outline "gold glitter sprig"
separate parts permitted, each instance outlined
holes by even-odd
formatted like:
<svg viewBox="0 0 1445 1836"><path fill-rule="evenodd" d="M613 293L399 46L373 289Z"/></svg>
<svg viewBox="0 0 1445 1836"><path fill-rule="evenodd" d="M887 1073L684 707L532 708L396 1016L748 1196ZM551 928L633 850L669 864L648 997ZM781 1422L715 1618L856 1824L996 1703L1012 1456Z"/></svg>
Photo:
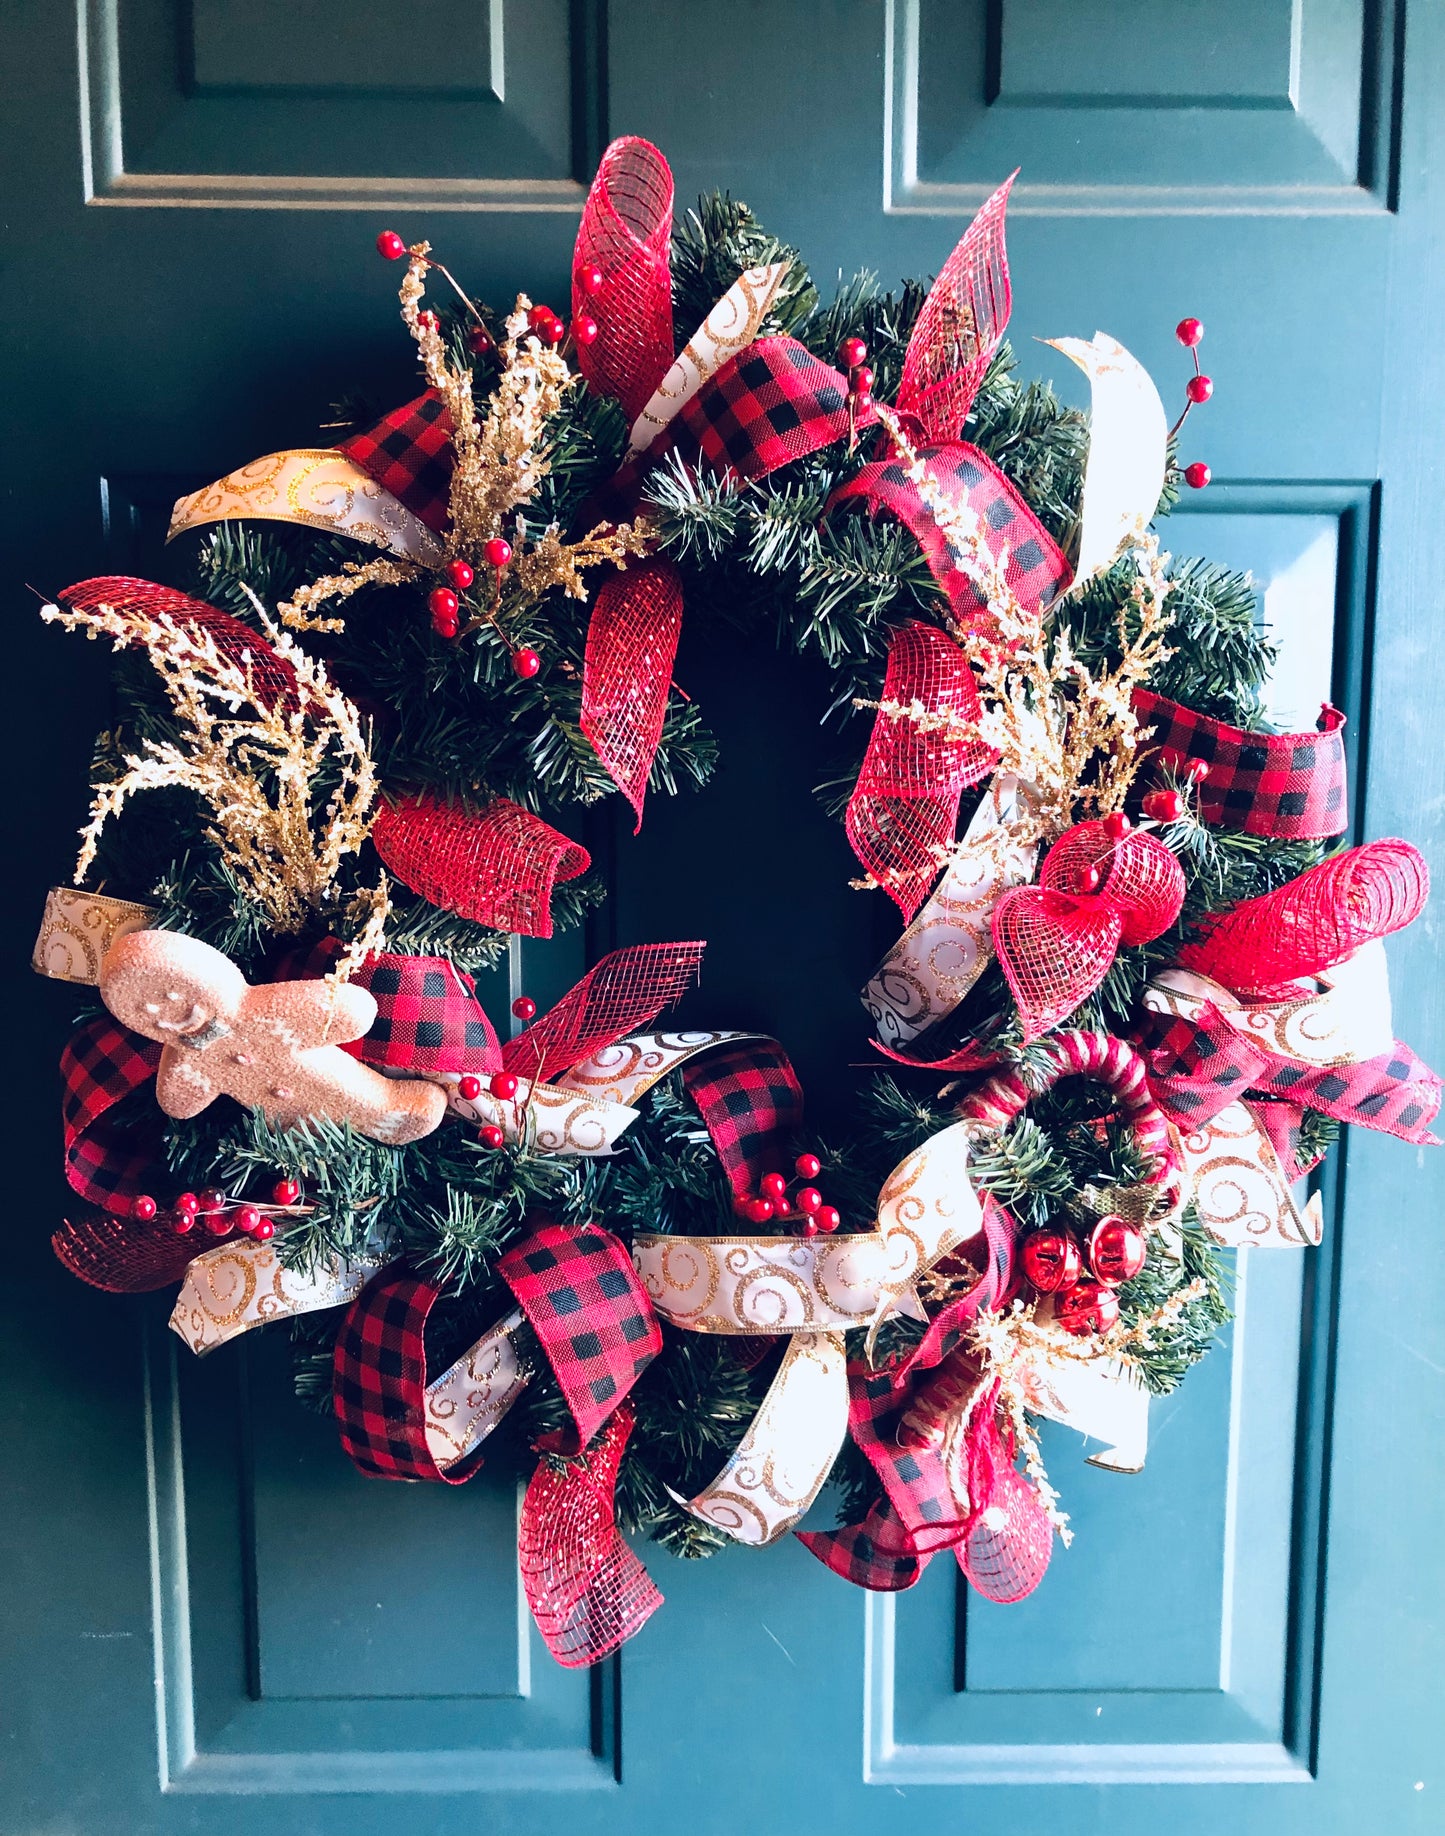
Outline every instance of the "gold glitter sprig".
<svg viewBox="0 0 1445 1836"><path fill-rule="evenodd" d="M343 601L366 586L374 584L401 584L421 578L424 570L414 564L385 557L379 557L364 563L345 562L341 574L326 575L297 589L290 599L278 605L277 610L282 623L291 630L324 633L340 632L345 628L344 619L334 616L318 616L313 608L328 602Z"/></svg>

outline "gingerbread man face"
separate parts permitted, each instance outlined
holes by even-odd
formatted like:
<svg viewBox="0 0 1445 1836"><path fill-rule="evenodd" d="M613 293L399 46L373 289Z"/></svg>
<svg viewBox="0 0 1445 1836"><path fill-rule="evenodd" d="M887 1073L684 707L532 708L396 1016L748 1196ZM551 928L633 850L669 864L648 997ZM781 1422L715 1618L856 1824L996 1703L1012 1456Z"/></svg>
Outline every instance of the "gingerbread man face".
<svg viewBox="0 0 1445 1836"><path fill-rule="evenodd" d="M276 1126L289 1127L314 1116L345 1123L373 1139L399 1145L433 1132L446 1112L442 1089L418 1078L387 1079L339 1049L364 1035L376 1019L376 1003L368 991L348 985L305 980L250 986L230 958L199 939L162 931L141 931L119 939L102 963L99 992L120 1023L165 1046L157 1075L157 1099L163 1111L180 1119L197 1114L221 1093L263 1113Z"/></svg>

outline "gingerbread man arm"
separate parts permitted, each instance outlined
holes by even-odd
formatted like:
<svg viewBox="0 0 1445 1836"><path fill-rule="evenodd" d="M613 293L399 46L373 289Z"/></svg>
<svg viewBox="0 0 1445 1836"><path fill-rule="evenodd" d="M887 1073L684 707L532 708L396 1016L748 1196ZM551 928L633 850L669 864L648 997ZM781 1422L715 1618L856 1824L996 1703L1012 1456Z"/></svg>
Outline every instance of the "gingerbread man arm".
<svg viewBox="0 0 1445 1836"><path fill-rule="evenodd" d="M157 1072L156 1099L163 1112L176 1119L187 1119L196 1115L206 1108L218 1093L216 1085L196 1061L197 1054L184 1048L169 1046L163 1051Z"/></svg>
<svg viewBox="0 0 1445 1836"><path fill-rule="evenodd" d="M348 983L333 984L314 980L264 984L250 988L244 998L243 1011L245 1020L273 1021L284 1027L301 1050L322 1045L342 1045L364 1037L377 1017L375 998L366 990Z"/></svg>

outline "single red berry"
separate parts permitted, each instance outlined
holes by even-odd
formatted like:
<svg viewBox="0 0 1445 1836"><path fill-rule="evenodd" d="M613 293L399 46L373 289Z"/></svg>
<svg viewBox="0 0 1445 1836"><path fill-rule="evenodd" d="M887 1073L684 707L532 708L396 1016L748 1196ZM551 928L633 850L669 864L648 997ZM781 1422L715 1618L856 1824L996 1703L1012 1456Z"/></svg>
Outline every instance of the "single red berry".
<svg viewBox="0 0 1445 1836"><path fill-rule="evenodd" d="M819 1212L824 1202L823 1195L816 1187L808 1186L799 1190L795 1197L794 1202L798 1210L810 1215Z"/></svg>
<svg viewBox="0 0 1445 1836"><path fill-rule="evenodd" d="M1189 317L1180 321L1176 328L1176 337L1181 344L1188 348L1196 347L1201 341L1204 335L1204 326L1198 318Z"/></svg>
<svg viewBox="0 0 1445 1836"><path fill-rule="evenodd" d="M1131 823L1127 814L1121 811L1110 812L1103 819L1104 834L1112 841L1119 841L1130 831Z"/></svg>
<svg viewBox="0 0 1445 1836"><path fill-rule="evenodd" d="M766 1223L774 1217L774 1207L771 1201L763 1197L756 1197L748 1200L745 1215L750 1222L759 1225Z"/></svg>
<svg viewBox="0 0 1445 1836"><path fill-rule="evenodd" d="M456 617L459 607L459 601L456 593L450 587L437 587L432 590L428 597L429 610L434 620L448 620Z"/></svg>
<svg viewBox="0 0 1445 1836"><path fill-rule="evenodd" d="M529 308L527 316L529 326L534 330L555 316L550 306L542 302Z"/></svg>
<svg viewBox="0 0 1445 1836"><path fill-rule="evenodd" d="M204 1188L199 1196L200 1210L204 1213L211 1213L223 1209L227 1202L227 1196L224 1191L218 1188Z"/></svg>
<svg viewBox="0 0 1445 1836"><path fill-rule="evenodd" d="M427 331L435 331L438 327L439 322L436 314L429 310L423 310L417 314L418 328Z"/></svg>
<svg viewBox="0 0 1445 1836"><path fill-rule="evenodd" d="M735 1195L732 1204L732 1208L735 1214L741 1217L746 1217L753 1198L745 1193Z"/></svg>
<svg viewBox="0 0 1445 1836"><path fill-rule="evenodd" d="M194 1192L186 1191L178 1195L174 1202L174 1207L177 1212L183 1212L194 1218L200 1209L200 1200Z"/></svg>
<svg viewBox="0 0 1445 1836"><path fill-rule="evenodd" d="M274 1237L276 1230L275 1222L267 1217L260 1217L251 1232L254 1238L261 1241L266 1241Z"/></svg>
<svg viewBox="0 0 1445 1836"><path fill-rule="evenodd" d="M854 392L851 398L856 413L862 414L872 409L872 394L866 390L859 390Z"/></svg>
<svg viewBox="0 0 1445 1836"><path fill-rule="evenodd" d="M217 1211L206 1214L206 1227L210 1233L219 1237L228 1235L233 1228L233 1219L227 1211Z"/></svg>
<svg viewBox="0 0 1445 1836"><path fill-rule="evenodd" d="M1185 799L1178 790L1161 790L1149 794L1141 801L1144 814L1161 823L1178 821L1185 809Z"/></svg>
<svg viewBox="0 0 1445 1836"><path fill-rule="evenodd" d="M553 315L542 325L536 328L538 337L545 343L552 345L561 344L567 333L567 326L561 318Z"/></svg>
<svg viewBox="0 0 1445 1836"><path fill-rule="evenodd" d="M1191 760L1186 767L1186 776L1196 784L1202 783L1208 778L1210 769L1208 762L1203 759L1196 758Z"/></svg>
<svg viewBox="0 0 1445 1836"><path fill-rule="evenodd" d="M484 545L484 557L488 565L494 569L499 570L507 566L512 558L512 548L506 540L500 537L493 537Z"/></svg>
<svg viewBox="0 0 1445 1836"><path fill-rule="evenodd" d="M1033 1230L1025 1235L1020 1250L1023 1271L1028 1281L1041 1293L1052 1293L1072 1285L1081 1273L1082 1264L1078 1246L1070 1234L1062 1229L1046 1227Z"/></svg>
<svg viewBox="0 0 1445 1836"><path fill-rule="evenodd" d="M499 1149L504 1145L505 1137L504 1131L499 1125L489 1124L480 1128L478 1132L479 1139L483 1145L490 1149Z"/></svg>
<svg viewBox="0 0 1445 1836"><path fill-rule="evenodd" d="M131 1215L143 1222L149 1222L155 1218L158 1208L155 1199L149 1195L143 1194L136 1196L131 1202Z"/></svg>
<svg viewBox="0 0 1445 1836"><path fill-rule="evenodd" d="M851 373L851 387L855 393L865 393L871 391L874 381L874 372L870 367L860 366Z"/></svg>
<svg viewBox="0 0 1445 1836"><path fill-rule="evenodd" d="M459 622L455 616L448 619L434 619L433 628L437 635L447 640L455 639L459 634Z"/></svg>
<svg viewBox="0 0 1445 1836"><path fill-rule="evenodd" d="M276 1182L272 1190L272 1201L279 1206L288 1207L295 1205L301 1194L301 1187L298 1181L290 1177L283 1177Z"/></svg>
<svg viewBox="0 0 1445 1836"><path fill-rule="evenodd" d="M241 1208L235 1215L235 1225L241 1230L248 1233L254 1232L261 1221L261 1213L256 1207L248 1205Z"/></svg>
<svg viewBox="0 0 1445 1836"><path fill-rule="evenodd" d="M523 995L514 1000L511 1005L511 1012L517 1018L525 1022L530 1022L535 1016L537 1012L537 1003L530 997Z"/></svg>
<svg viewBox="0 0 1445 1836"><path fill-rule="evenodd" d="M770 1172L762 1177L759 1183L759 1188L762 1195L774 1201L784 1198L787 1184L785 1177L779 1172Z"/></svg>
<svg viewBox="0 0 1445 1836"><path fill-rule="evenodd" d="M820 1231L820 1225L816 1218L811 1216L805 1216L799 1226L800 1234L805 1237L815 1236Z"/></svg>
<svg viewBox="0 0 1445 1836"><path fill-rule="evenodd" d="M1089 893L1096 893L1103 883L1104 875L1103 868L1096 863L1090 863L1082 869L1080 876L1080 883L1083 891Z"/></svg>
<svg viewBox="0 0 1445 1836"><path fill-rule="evenodd" d="M486 356L494 350L493 338L484 326L473 325L468 332L468 345L473 355Z"/></svg>
<svg viewBox="0 0 1445 1836"><path fill-rule="evenodd" d="M806 1180L811 1180L817 1177L821 1170L821 1162L817 1156L810 1153L805 1153L797 1157L794 1164L797 1175Z"/></svg>
<svg viewBox="0 0 1445 1836"><path fill-rule="evenodd" d="M1069 1334L1082 1337L1107 1331L1118 1320L1119 1306L1117 1295L1097 1282L1085 1279L1078 1282L1058 1296L1055 1305L1055 1319Z"/></svg>
<svg viewBox="0 0 1445 1836"><path fill-rule="evenodd" d="M446 568L446 573L452 587L459 593L469 588L473 583L474 571L470 564L459 556L449 561Z"/></svg>
<svg viewBox="0 0 1445 1836"><path fill-rule="evenodd" d="M586 314L579 314L572 319L571 331L574 342L580 347L589 346L595 342L600 333L600 327L596 319Z"/></svg>
<svg viewBox="0 0 1445 1836"><path fill-rule="evenodd" d="M407 246L400 235L392 230L384 230L376 237L376 247L380 255L387 260L398 260L407 253Z"/></svg>
<svg viewBox="0 0 1445 1836"><path fill-rule="evenodd" d="M861 337L854 336L843 339L839 347L838 357L841 367L850 370L855 369L865 363L868 355L867 345Z"/></svg>
<svg viewBox="0 0 1445 1836"><path fill-rule="evenodd" d="M836 1207L824 1205L815 1216L820 1230L826 1233L831 1233L837 1230L841 1223L841 1215Z"/></svg>
<svg viewBox="0 0 1445 1836"><path fill-rule="evenodd" d="M508 1101L515 1098L519 1085L519 1080L515 1074L503 1071L492 1075L488 1086L491 1094L501 1100Z"/></svg>
<svg viewBox="0 0 1445 1836"><path fill-rule="evenodd" d="M579 290L586 296L595 297L602 291L605 281L602 269L595 264L585 264L576 270L576 282Z"/></svg>
<svg viewBox="0 0 1445 1836"><path fill-rule="evenodd" d="M1106 1286L1113 1287L1134 1279L1143 1269L1147 1256L1147 1242L1143 1233L1121 1216L1109 1214L1101 1218L1090 1233L1087 1248L1089 1265L1095 1277Z"/></svg>
<svg viewBox="0 0 1445 1836"><path fill-rule="evenodd" d="M481 1078L474 1074L466 1073L459 1077L457 1086L458 1094L462 1099L470 1102L475 1100L481 1095L483 1086Z"/></svg>
<svg viewBox="0 0 1445 1836"><path fill-rule="evenodd" d="M539 673L543 662L540 656L534 649L524 647L513 653L511 661L514 672L518 677L524 680L534 677Z"/></svg>
<svg viewBox="0 0 1445 1836"><path fill-rule="evenodd" d="M180 1235L188 1234L195 1228L196 1218L195 1213L184 1210L178 1209L173 1214L172 1227L175 1234Z"/></svg>
<svg viewBox="0 0 1445 1836"><path fill-rule="evenodd" d="M1193 462L1184 469L1183 475L1186 482L1192 489L1202 489L1208 486L1211 481L1212 475L1210 467L1205 462Z"/></svg>
<svg viewBox="0 0 1445 1836"><path fill-rule="evenodd" d="M1208 375L1200 374L1189 379L1186 385L1186 395L1191 403L1200 404L1209 400L1213 392L1213 381Z"/></svg>

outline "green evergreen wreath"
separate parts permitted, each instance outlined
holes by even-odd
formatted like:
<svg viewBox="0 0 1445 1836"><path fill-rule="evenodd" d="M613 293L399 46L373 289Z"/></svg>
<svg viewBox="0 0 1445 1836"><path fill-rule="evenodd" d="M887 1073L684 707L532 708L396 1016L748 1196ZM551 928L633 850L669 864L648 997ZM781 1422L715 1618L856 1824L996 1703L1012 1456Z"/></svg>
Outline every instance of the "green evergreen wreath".
<svg viewBox="0 0 1445 1836"><path fill-rule="evenodd" d="M832 437L753 477L709 464L678 442L628 458L637 387L607 384L648 307L612 295L616 271L584 242L620 143L606 157L579 245L571 326L523 298L506 317L470 303L422 308L430 252L385 233L381 253L408 260L402 302L430 388L451 415L416 427L353 403L336 410L337 444L399 438L416 490L428 464L450 468L451 496L423 559L305 520L213 520L183 540L188 592L293 657L296 639L366 719L381 808L422 797L468 814L507 800L567 837L582 809L619 790L589 734L584 702L598 586L665 559L675 565L688 620L707 621L721 643L792 650L829 676L832 722L855 748L855 767L818 792L841 817L854 791L898 631L912 622L980 654L912 527L899 515L849 513L848 490L883 455L912 451L898 405L931 290L915 282L887 294L861 275L824 303L798 253L770 238L743 203L715 194L698 203L656 246L680 343L745 274L773 269L770 299L752 337L788 340L841 380ZM180 1195L209 1193L212 1218L275 1217L281 1261L299 1270L373 1249L382 1218L391 1253L443 1291L428 1325L428 1369L441 1372L510 1305L496 1265L540 1217L617 1236L731 1237L762 1228L720 1158L680 1071L652 1085L610 1157L547 1153L526 1136L497 1146L456 1115L409 1145L389 1145L321 1115L286 1126L227 1100L186 1119L157 1115L153 1088L139 1081L106 1115L114 1138L154 1138L151 1182L138 1197L118 1183L108 1225L71 1222L56 1245L75 1270L110 1287L143 1286L86 1262L87 1246L160 1236L195 1222ZM110 896L156 907L148 923L211 943L256 983L375 953L447 959L464 976L501 960L510 931L386 881L366 816L326 876L282 923L194 780L163 766L194 751L195 736L138 628L106 624L119 584L100 580L63 593L50 615L116 639L117 722L96 747L97 808L126 807L97 830L91 876ZM977 1135L968 1162L972 1191L1006 1209L1015 1233L1088 1237L1097 1195L1140 1190L1150 1161L1113 1092L1079 1080L1043 1089L1059 1021L1031 1029L997 959L900 1065L864 1078L846 1141L792 1143L848 1234L870 1232L889 1172L948 1128L983 1070L1017 1075L1038 1095L1028 1113ZM1185 750L1128 768L1108 806L1160 840L1182 870L1183 900L1158 934L1119 944L1101 981L1066 1016L1069 1030L1139 1038L1147 987L1222 916L1292 884L1325 859L1344 822L1304 833L1201 819L1200 778ZM779 1345L669 1328L629 1395L636 1421L617 1473L617 1522L684 1555L707 1555L730 1539L689 1509L757 1415L776 1376ZM1021 380L1001 325L986 339L983 299L942 334L944 354L978 371L955 438L988 460L1068 557L1079 551L1090 421L1041 382ZM1264 736L1263 692L1274 658L1248 577L1197 558L1167 562L1167 651L1155 651L1146 687L1209 723ZM1176 1386L1230 1315L1228 1255L1184 1193L1138 1270L1113 1284L1124 1362L1153 1394ZM1140 561L1130 547L1046 611L1038 652L1067 718L1087 684L1119 672L1141 631ZM667 691L645 788L669 796L706 781L716 757L704 707ZM568 1428L570 1399L533 1343L533 1380L486 1444L488 1457L530 1464L532 1447ZM981 1276L961 1251L917 1317L889 1317L867 1351L875 1368L904 1370L937 1311ZM329 1413L340 1306L291 1319L298 1395ZM1318 1162L1355 1097L1291 1111L1291 1174ZM879 1504L880 1471L852 1437L834 1467L845 1524ZM344 803L354 762L336 748L319 753L304 792L315 831ZM540 932L572 926L607 893L596 871L549 884ZM1393 1131L1421 1139L1439 1088L1414 1061L1400 1071L1422 1108ZM1017 1257L1009 1286L991 1296L995 1321L1044 1299ZM463 387L477 402L483 449L473 468L454 431ZM277 756L234 755L276 801ZM1158 520L1175 504L1180 478L1171 437ZM1006 1413L1005 1450L1028 1455L1027 1424ZM789 1228L815 1228L814 1214L791 1207ZM855 1367L864 1359L862 1325L847 1338ZM1241 983L1276 1004L1292 991ZM959 830L987 790L975 780ZM627 515L614 505L630 467ZM1097 758L1073 790L1098 783Z"/></svg>

